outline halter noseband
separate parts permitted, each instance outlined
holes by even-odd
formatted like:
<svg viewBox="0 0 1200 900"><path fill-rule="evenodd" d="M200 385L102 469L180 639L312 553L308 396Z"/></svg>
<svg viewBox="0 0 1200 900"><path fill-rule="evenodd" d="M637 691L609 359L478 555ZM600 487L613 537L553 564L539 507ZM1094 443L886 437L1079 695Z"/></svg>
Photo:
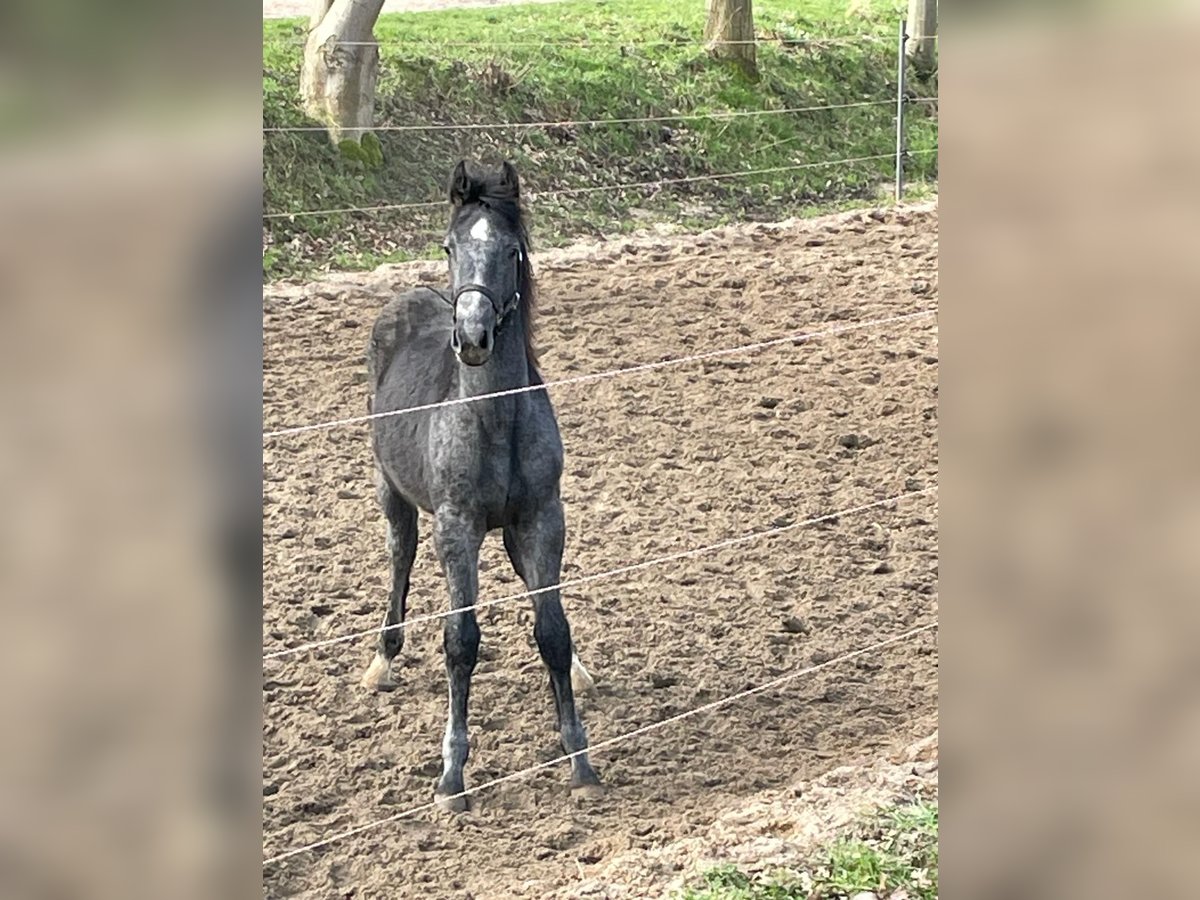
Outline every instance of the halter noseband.
<svg viewBox="0 0 1200 900"><path fill-rule="evenodd" d="M443 299L452 307L452 314L456 321L457 315L457 303L462 294L469 292L477 292L487 297L495 312L497 318L496 327L497 332L508 316L519 304L521 300L521 295L519 290L513 292L506 303L502 303L491 289L483 285L474 283L461 286L454 291L451 297L447 298L443 295Z"/></svg>

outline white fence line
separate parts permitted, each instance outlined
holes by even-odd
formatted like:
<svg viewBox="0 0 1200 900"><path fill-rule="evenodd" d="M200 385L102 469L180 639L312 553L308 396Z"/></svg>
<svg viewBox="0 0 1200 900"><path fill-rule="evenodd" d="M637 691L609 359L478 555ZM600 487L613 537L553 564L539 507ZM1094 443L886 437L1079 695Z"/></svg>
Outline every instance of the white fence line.
<svg viewBox="0 0 1200 900"><path fill-rule="evenodd" d="M520 47L559 47L584 49L614 47L696 47L774 44L801 46L847 46L860 43L890 44L890 40L880 35L865 34L851 37L811 38L764 37L751 40L717 40L691 39L615 40L599 41L586 39L576 40L553 40L442 41L435 39L387 39L371 41L337 41L337 46L417 46L432 45L440 47L480 47L497 48Z"/></svg>
<svg viewBox="0 0 1200 900"><path fill-rule="evenodd" d="M783 172L819 168L852 163L893 159L893 153L888 153L811 163L795 164L740 171L661 179L640 182L557 189L546 191L531 191L527 196L534 203L542 198L563 197L598 192L613 192L636 189L658 188L669 185L731 179ZM447 200L410 202L363 207L346 207L286 212L264 213L262 219L291 219L299 217L360 213L370 214L397 210L447 207ZM908 151L911 155L937 152L935 148Z"/></svg>
<svg viewBox="0 0 1200 900"><path fill-rule="evenodd" d="M895 102L893 98L885 100L871 100L822 105L758 110L733 110L696 113L665 114L636 117L518 122L460 123L447 123L373 126L370 131L379 132L464 131L605 126L676 121L716 120L793 114L876 106L889 106ZM266 133L311 132L328 132L327 126L274 126L261 129ZM931 98L918 98L925 101Z"/></svg>
<svg viewBox="0 0 1200 900"><path fill-rule="evenodd" d="M493 48L508 47L557 47L582 48L674 46L681 47L704 47L748 45L819 46L848 46L865 43L891 46L892 37L871 33L860 34L819 38L789 36L777 34L742 40L676 38L614 40L568 39L444 41L432 38L390 39L367 41L337 41L337 46L392 46L481 47ZM937 35L908 38L918 41L937 40Z"/></svg>
<svg viewBox="0 0 1200 900"><path fill-rule="evenodd" d="M777 535L876 508L935 491L937 486L933 485L857 506L807 519L803 521L750 533L711 544L646 560L638 563L578 578L567 579L552 585L439 612L410 618L403 622L302 644L297 646L269 652L262 656L265 661L381 634L389 631L406 629L410 626L496 606L549 592L573 587L640 571L667 563L690 558Z"/></svg>
<svg viewBox="0 0 1200 900"><path fill-rule="evenodd" d="M568 761L581 754L598 752L633 738L735 702L750 696L774 689L796 679L882 649L937 628L937 620L931 623L915 628L865 647L795 671L762 684L593 744L584 750L569 753L485 782L443 799L450 800L470 795L495 786L522 778L539 771ZM262 865L267 866L323 847L344 839L437 807L439 801L435 800L413 807L402 812L336 833L328 837L276 854L265 859Z"/></svg>
<svg viewBox="0 0 1200 900"><path fill-rule="evenodd" d="M754 352L788 343L797 343L877 326L900 323L936 315L937 309L930 309L890 317L834 327L823 331L803 332L741 346L721 349L618 369L593 373L467 397L457 398L400 409L351 417L306 425L296 426L264 432L264 440L355 424L442 408L589 382L650 371L742 353Z"/></svg>

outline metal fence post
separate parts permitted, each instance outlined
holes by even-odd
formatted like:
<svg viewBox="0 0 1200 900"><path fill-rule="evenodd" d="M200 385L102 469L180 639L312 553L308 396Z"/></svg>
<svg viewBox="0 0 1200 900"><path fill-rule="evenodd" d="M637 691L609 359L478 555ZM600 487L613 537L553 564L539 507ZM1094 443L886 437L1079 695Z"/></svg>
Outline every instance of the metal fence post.
<svg viewBox="0 0 1200 900"><path fill-rule="evenodd" d="M898 204L903 198L904 180L905 135L904 130L904 98L906 78L906 60L905 47L907 39L905 19L901 19L899 26L897 69L898 76L896 102L895 187L895 200Z"/></svg>

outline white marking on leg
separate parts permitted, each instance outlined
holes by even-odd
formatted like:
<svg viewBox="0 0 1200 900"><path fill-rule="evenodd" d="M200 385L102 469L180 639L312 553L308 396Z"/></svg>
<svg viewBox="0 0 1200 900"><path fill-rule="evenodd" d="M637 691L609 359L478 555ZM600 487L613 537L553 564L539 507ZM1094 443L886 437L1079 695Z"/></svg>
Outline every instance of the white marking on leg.
<svg viewBox="0 0 1200 900"><path fill-rule="evenodd" d="M469 232L471 237L480 241L487 241L490 237L490 225L488 221L485 217L480 217L474 224Z"/></svg>
<svg viewBox="0 0 1200 900"><path fill-rule="evenodd" d="M594 689L595 684L593 678L573 651L571 666L571 679L574 692L581 693Z"/></svg>
<svg viewBox="0 0 1200 900"><path fill-rule="evenodd" d="M443 773L445 774L450 771L453 759L453 731L452 724L449 720L444 734L442 752L443 750Z"/></svg>
<svg viewBox="0 0 1200 900"><path fill-rule="evenodd" d="M389 686L393 683L391 673L391 664L382 654L377 652L361 681L362 686L369 689L376 689Z"/></svg>

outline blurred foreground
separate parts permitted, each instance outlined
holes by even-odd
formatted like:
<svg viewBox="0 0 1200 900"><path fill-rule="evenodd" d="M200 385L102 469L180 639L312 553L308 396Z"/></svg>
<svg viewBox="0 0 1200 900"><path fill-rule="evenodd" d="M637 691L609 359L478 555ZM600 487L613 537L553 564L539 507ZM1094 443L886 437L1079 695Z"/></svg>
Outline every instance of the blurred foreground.
<svg viewBox="0 0 1200 900"><path fill-rule="evenodd" d="M5 12L0 70L6 141L0 166L0 594L5 598L0 701L0 895L7 897L232 897L259 893L258 746L260 379L259 37L256 9L238 4L172 4L152 9L27 2ZM941 488L948 616L941 629L944 675L943 881L962 896L1179 896L1192 881L1190 852L1200 840L1200 710L1195 635L1200 632L1200 495L1194 391L1200 372L1200 274L1195 261L1200 214L1197 24L1184 13L1141 7L1137 22L1115 12L1069 22L945 22L944 308L941 321L945 461Z"/></svg>

